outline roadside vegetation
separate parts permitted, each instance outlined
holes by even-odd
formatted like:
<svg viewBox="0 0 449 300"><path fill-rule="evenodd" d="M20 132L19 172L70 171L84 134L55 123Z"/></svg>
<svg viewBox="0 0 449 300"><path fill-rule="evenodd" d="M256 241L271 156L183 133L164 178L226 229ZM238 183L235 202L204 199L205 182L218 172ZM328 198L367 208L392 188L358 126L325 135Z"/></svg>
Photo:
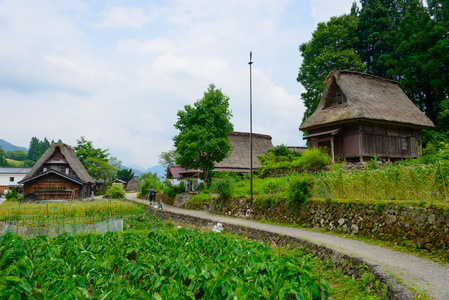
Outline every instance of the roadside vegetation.
<svg viewBox="0 0 449 300"><path fill-rule="evenodd" d="M253 175L253 192L255 202L267 208L273 203L288 200L290 204L305 202L310 197L314 198L341 201L405 201L412 205L421 206L426 204L439 205L449 205L449 144L442 143L437 150L432 145L424 150L424 154L421 158L401 161L394 163L382 164L375 158L365 164L364 168L348 168L345 162L330 164L330 157L324 152L318 149L306 150L303 154L283 151L284 145L278 146L259 159L262 163L262 169ZM250 191L250 182L248 177L240 178L231 173L219 172L214 175L214 182L211 189L200 191L199 195L193 197L192 201L207 203L215 195L224 199L239 198L249 199ZM271 173L277 177L265 177Z"/></svg>

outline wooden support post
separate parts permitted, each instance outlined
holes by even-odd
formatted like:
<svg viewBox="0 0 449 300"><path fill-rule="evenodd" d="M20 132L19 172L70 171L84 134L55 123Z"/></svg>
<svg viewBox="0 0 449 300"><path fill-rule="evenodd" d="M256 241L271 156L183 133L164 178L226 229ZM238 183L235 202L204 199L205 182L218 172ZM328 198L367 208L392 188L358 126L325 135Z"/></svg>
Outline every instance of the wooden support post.
<svg viewBox="0 0 449 300"><path fill-rule="evenodd" d="M333 164L335 160L334 151L334 137L332 136L330 141L331 143L331 152L332 162Z"/></svg>

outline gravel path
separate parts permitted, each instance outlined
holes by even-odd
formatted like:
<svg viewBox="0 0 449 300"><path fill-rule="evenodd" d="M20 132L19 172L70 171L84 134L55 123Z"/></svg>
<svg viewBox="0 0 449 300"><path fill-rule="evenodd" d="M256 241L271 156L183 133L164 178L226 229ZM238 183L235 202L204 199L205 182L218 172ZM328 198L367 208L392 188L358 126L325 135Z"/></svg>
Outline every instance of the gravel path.
<svg viewBox="0 0 449 300"><path fill-rule="evenodd" d="M349 255L362 258L367 262L377 265L376 268L397 278L406 285L415 289L426 290L432 299L441 300L449 299L449 265L443 266L435 262L425 259L369 244L355 240L339 237L328 234L315 232L297 228L286 227L261 223L248 220L211 214L205 211L199 211L182 209L172 206L165 205L164 210L186 215L189 215L224 223L241 225L299 238L312 242L319 245L323 245ZM126 197L139 202L148 203L144 200L136 199L134 194L127 194Z"/></svg>

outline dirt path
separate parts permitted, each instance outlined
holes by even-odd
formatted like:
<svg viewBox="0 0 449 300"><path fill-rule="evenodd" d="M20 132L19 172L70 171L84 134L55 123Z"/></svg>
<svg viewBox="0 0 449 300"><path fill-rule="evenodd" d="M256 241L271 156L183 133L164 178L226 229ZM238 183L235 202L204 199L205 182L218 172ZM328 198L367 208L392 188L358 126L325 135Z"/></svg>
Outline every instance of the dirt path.
<svg viewBox="0 0 449 300"><path fill-rule="evenodd" d="M164 210L186 215L189 215L224 223L235 224L299 238L320 245L324 245L345 254L362 258L367 262L377 265L376 268L397 278L407 286L416 290L427 291L431 299L442 300L449 299L449 265L441 265L436 262L373 245L358 241L335 236L329 234L321 233L295 228L266 224L248 220L211 214L205 211L199 211L182 209L172 206L165 205ZM142 203L147 203L147 201L134 198L136 194L126 194L127 199L138 201Z"/></svg>

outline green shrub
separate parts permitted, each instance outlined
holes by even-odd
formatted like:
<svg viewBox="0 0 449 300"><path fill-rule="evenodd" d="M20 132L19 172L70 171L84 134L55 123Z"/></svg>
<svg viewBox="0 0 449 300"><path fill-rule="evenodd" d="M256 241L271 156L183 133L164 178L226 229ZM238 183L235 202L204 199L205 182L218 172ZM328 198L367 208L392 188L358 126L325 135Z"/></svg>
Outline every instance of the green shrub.
<svg viewBox="0 0 449 300"><path fill-rule="evenodd" d="M9 189L9 192L5 194L5 197L7 201L17 202L21 200L22 198L22 196L18 194L18 193L15 187L12 187L10 191Z"/></svg>
<svg viewBox="0 0 449 300"><path fill-rule="evenodd" d="M224 199L229 199L232 197L234 188L235 180L231 178L227 178L220 180L216 181L213 185L213 189Z"/></svg>
<svg viewBox="0 0 449 300"><path fill-rule="evenodd" d="M211 191L205 190L201 192L197 195L194 195L190 200L190 202L195 204L200 203L207 203L211 201L212 199L210 192Z"/></svg>
<svg viewBox="0 0 449 300"><path fill-rule="evenodd" d="M163 183L162 188L162 192L163 194L168 196L169 197L173 197L178 194L183 193L185 190L184 181L179 181L181 182L177 185L173 185L170 180L167 180Z"/></svg>
<svg viewBox="0 0 449 300"><path fill-rule="evenodd" d="M287 187L287 192L288 202L289 206L294 206L296 207L301 204L305 202L308 198L312 196L312 191L315 183L315 179L312 175L304 174L292 177Z"/></svg>
<svg viewBox="0 0 449 300"><path fill-rule="evenodd" d="M108 193L109 194L110 194L112 199L119 199L124 197L126 193L122 184L114 184L109 188Z"/></svg>
<svg viewBox="0 0 449 300"><path fill-rule="evenodd" d="M269 151L263 156L259 156L259 160L261 161L263 171L269 170L280 169L310 168L321 168L331 163L331 157L325 152L317 148L312 148L305 151L301 154L297 152L291 152L290 154L282 156L276 156L274 151Z"/></svg>
<svg viewBox="0 0 449 300"><path fill-rule="evenodd" d="M302 167L305 168L320 168L330 164L331 162L331 157L325 152L317 148L312 148L303 152L301 157L300 158Z"/></svg>
<svg viewBox="0 0 449 300"><path fill-rule="evenodd" d="M269 209L272 205L273 204L278 202L280 198L280 195L278 194L269 194L267 195L258 195L255 199L255 203L260 207L265 209Z"/></svg>

